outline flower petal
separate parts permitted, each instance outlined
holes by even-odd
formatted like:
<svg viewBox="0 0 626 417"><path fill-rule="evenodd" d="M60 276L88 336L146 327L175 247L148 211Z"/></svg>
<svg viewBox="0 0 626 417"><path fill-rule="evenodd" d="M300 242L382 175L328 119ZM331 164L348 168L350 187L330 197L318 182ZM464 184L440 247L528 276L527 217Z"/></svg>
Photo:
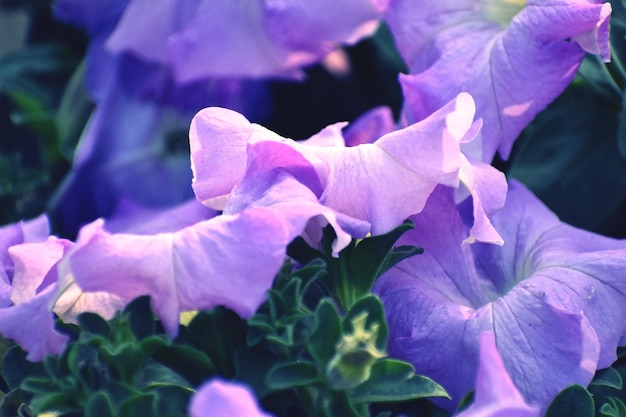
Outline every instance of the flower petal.
<svg viewBox="0 0 626 417"><path fill-rule="evenodd" d="M202 417L210 415L219 416L264 417L272 417L271 415L264 412L260 409L254 396L250 389L242 384L223 381L217 379L213 379L200 386L200 387L191 399L189 411L191 417Z"/></svg>

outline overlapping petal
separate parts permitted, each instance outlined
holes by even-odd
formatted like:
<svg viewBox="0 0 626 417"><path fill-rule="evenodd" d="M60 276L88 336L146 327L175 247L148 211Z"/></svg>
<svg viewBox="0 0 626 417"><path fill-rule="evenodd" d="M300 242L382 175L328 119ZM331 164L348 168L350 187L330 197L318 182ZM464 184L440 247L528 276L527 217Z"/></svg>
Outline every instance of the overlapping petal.
<svg viewBox="0 0 626 417"><path fill-rule="evenodd" d="M49 235L49 226L47 216L41 215L28 221L22 221L0 227L0 307L5 307L11 305L11 288L14 271L14 265L8 249L12 246L24 243L32 243L45 241Z"/></svg>
<svg viewBox="0 0 626 417"><path fill-rule="evenodd" d="M402 242L426 248L424 254L405 261L379 279L375 289L386 304L391 333L389 352L411 361L417 369L441 383L457 402L471 389L477 370L478 334L482 331L493 332L507 372L528 403L544 409L560 390L573 383L587 385L597 369L608 366L616 359L616 347L625 341L626 283L622 272L626 264L626 243L579 230L562 223L522 185L514 181L509 184L509 192L505 207L493 216L493 223L505 241L502 247L480 243L459 247L455 244L467 228L447 190L442 189L433 194L424 212L414 217L417 232L408 232Z"/></svg>
<svg viewBox="0 0 626 417"><path fill-rule="evenodd" d="M490 162L497 150L506 160L518 135L531 120L564 90L574 77L586 52L599 54L605 60L609 59L608 24L611 8L610 4L597 1L535 1L521 2L513 12L500 9L504 1L430 1L396 0L387 10L386 17L396 38L400 50L410 67L411 75L400 76L406 99L406 112L409 122L423 119L461 91L467 91L476 99L478 116L484 120L485 128L480 139L464 147L464 152L476 160Z"/></svg>
<svg viewBox="0 0 626 417"><path fill-rule="evenodd" d="M60 270L71 277L84 292L106 292L129 301L139 295L151 295L154 311L161 319L168 334L177 334L179 314L185 311L211 308L220 305L227 306L243 317L250 317L263 301L275 275L283 264L287 245L302 232L310 221L322 217L335 226L339 241L345 246L350 239L349 235L341 229L342 220L336 218L332 210L321 205L311 191L287 174L272 182L271 186L249 207L236 214L224 214L174 231L152 234L108 233L102 221L97 221L83 228L72 251L59 266ZM357 230L362 237L367 231L367 224L351 219L343 219L351 230Z"/></svg>
<svg viewBox="0 0 626 417"><path fill-rule="evenodd" d="M231 213L237 212L255 198L256 183L261 176L271 176L273 171L281 170L289 173L312 191L323 205L348 216L370 222L372 234L386 233L411 215L420 212L437 183L457 188L460 179L467 184L474 197L474 205L481 205L474 215L479 230L472 232L472 240L500 241L499 237L490 224L486 214L497 210L503 203L506 185L503 175L485 164L471 163L460 153L459 143L471 140L480 126L473 123L474 105L470 95L461 94L452 101L423 121L386 134L373 143L363 143L350 147L345 146L341 130L342 124L330 126L306 141L298 142L283 138L259 125L252 124L236 112L218 108L205 109L195 116L190 129L191 158L194 175L193 187L198 199L208 206ZM254 165L254 173L249 172Z"/></svg>
<svg viewBox="0 0 626 417"><path fill-rule="evenodd" d="M167 46L177 79L182 82L213 76L240 77L301 76L300 67L313 63L322 58L340 44L351 43L373 33L380 18L380 9L373 0L304 2L296 1L281 1L213 0L200 3L194 17L184 29L172 35Z"/></svg>
<svg viewBox="0 0 626 417"><path fill-rule="evenodd" d="M474 401L469 408L455 415L459 417L540 417L538 408L528 406L508 375L497 348L494 333L485 332L480 334L480 355Z"/></svg>
<svg viewBox="0 0 626 417"><path fill-rule="evenodd" d="M71 246L71 242L53 237L49 237L46 241L35 243L23 243L9 247L9 253L15 268L12 279L11 292L11 305L0 309L0 333L6 338L16 341L22 348L28 352L27 359L34 361L42 361L47 354L60 354L67 341L67 337L55 331L54 324L54 316L50 308L56 289L56 283L45 280L48 274Z"/></svg>

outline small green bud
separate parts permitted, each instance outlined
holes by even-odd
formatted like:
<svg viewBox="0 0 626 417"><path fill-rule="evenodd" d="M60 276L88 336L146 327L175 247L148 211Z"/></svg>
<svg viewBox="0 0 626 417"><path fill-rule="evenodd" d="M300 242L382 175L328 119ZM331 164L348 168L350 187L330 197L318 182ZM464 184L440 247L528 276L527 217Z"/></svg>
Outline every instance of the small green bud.
<svg viewBox="0 0 626 417"><path fill-rule="evenodd" d="M352 388L364 382L369 379L371 372L371 368L376 361L382 357L386 356L386 352L379 350L376 346L376 340L378 336L379 323L372 323L369 329L364 328L368 317L366 311L352 318L353 331L351 334L343 335L336 347L336 353L329 363L326 374L328 380L333 389L347 389Z"/></svg>

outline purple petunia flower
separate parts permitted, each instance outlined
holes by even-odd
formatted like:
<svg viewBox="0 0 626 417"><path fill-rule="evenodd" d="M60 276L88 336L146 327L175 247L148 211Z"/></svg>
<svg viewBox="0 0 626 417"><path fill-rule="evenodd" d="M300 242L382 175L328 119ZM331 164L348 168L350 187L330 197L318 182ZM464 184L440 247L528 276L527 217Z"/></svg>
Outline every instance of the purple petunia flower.
<svg viewBox="0 0 626 417"><path fill-rule="evenodd" d="M21 222L0 228L0 275L2 282L0 297L0 333L6 338L16 341L24 350L28 351L27 360L39 361L49 354L60 354L68 338L54 331L54 318L49 306L55 294L56 286L53 282L48 282L46 278L52 268L63 255L72 242L49 236L48 219L43 215L27 222Z"/></svg>
<svg viewBox="0 0 626 417"><path fill-rule="evenodd" d="M290 77L300 74L300 67L317 62L340 44L352 43L375 32L385 1L362 0L354 1L321 1L315 2L264 0L216 0L181 3L174 0L165 1L158 9L148 0L131 0L118 25L107 42L107 47L117 53L127 52L139 56L144 60L167 63L172 67L175 79L181 83L212 77Z"/></svg>
<svg viewBox="0 0 626 417"><path fill-rule="evenodd" d="M272 417L271 415L261 410L251 390L246 386L239 383L226 382L219 379L212 379L201 386L191 399L189 407L189 413L191 417L219 416L264 417Z"/></svg>
<svg viewBox="0 0 626 417"><path fill-rule="evenodd" d="M609 366L616 358L616 348L626 343L626 282L623 272L626 267L626 242L604 237L564 224L521 184L511 180L506 206L492 217L494 225L504 239L503 247L479 243L460 247L457 242L465 232L469 215L467 203L458 211L448 190L439 188L432 196L423 212L413 218L417 228L403 236L401 243L424 247L424 254L404 261L381 277L374 288L386 306L390 330L389 353L412 362L418 373L425 374L444 386L455 400L446 407L452 408L472 389L478 367L478 335L483 331L493 332L507 372L528 403L544 409L558 392L570 384L588 385L597 369Z"/></svg>
<svg viewBox="0 0 626 417"><path fill-rule="evenodd" d="M459 143L470 141L477 133L481 123L472 124L475 104L468 94L461 94L422 122L383 135L372 143L360 143L356 146L346 148L341 129L345 123L332 125L305 141L297 142L282 137L258 125L249 123L242 115L226 109L214 108L205 109L195 116L190 129L190 143L194 180L193 187L198 199L208 206L230 213L238 212L256 194L258 178L271 176L278 171L287 171L311 190L323 205L348 216L370 222L372 234L382 234L396 227L409 216L420 212L437 183L457 188L460 180L466 185L473 197L475 226L466 240L472 242L476 240L501 243L500 237L487 217L502 206L507 191L503 174L486 164L471 162L460 151ZM366 140L367 135L362 135L356 142ZM359 134L352 129L351 138Z"/></svg>
<svg viewBox="0 0 626 417"><path fill-rule="evenodd" d="M508 375L497 349L494 333L485 332L480 334L480 355L474 400L471 406L462 412L454 415L458 417L540 417L539 409L528 406Z"/></svg>
<svg viewBox="0 0 626 417"><path fill-rule="evenodd" d="M368 224L336 213L319 203L311 191L286 173L273 179L257 198L236 214L224 214L177 228L164 229L160 221L158 230L135 229L135 233L110 233L105 222L98 220L82 228L75 245L59 264L59 281L71 279L83 292L103 292L129 301L141 295L151 295L153 308L170 336L177 334L180 313L223 305L233 310L244 318L250 317L264 300L275 275L284 262L287 245L297 236L302 233L310 222L320 221L320 226L331 223L337 233L338 251L346 246L353 235L361 238L367 233Z"/></svg>
<svg viewBox="0 0 626 417"><path fill-rule="evenodd" d="M609 60L609 28L610 4L595 0L480 0L440 1L393 0L385 14L401 53L410 67L410 75L400 77L406 100L406 113L409 123L424 118L462 91L468 92L475 98L478 110L476 116L483 119L485 128L480 139L464 146L464 152L477 160L490 162L497 151L504 159L508 158L515 139L529 122L564 90L574 77L586 52L599 55L605 60Z"/></svg>
<svg viewBox="0 0 626 417"><path fill-rule="evenodd" d="M90 38L85 68L86 85L97 107L81 139L72 170L53 203L55 218L65 233L73 234L83 225L99 217L109 217L120 200L132 200L139 204L162 208L177 204L193 196L188 184L191 177L185 140L181 140L194 113L209 105L233 108L255 119L265 116L268 108L266 83L261 77L297 77L302 75L301 67L314 63L342 44L351 44L374 32L386 2L382 0L350 0L314 2L261 0L247 1L235 0L161 1L158 8L149 0L95 0L87 3L75 0L56 0L53 11L59 19L85 28Z"/></svg>

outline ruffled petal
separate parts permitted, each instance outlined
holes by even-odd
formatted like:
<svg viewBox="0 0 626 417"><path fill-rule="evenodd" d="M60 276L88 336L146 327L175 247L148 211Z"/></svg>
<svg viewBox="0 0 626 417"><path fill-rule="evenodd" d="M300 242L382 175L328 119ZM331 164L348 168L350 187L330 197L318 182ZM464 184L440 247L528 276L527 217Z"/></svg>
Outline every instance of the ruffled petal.
<svg viewBox="0 0 626 417"><path fill-rule="evenodd" d="M175 232L141 235L107 232L102 221L97 221L83 228L73 250L61 263L60 270L71 275L80 288L87 292L107 292L129 301L140 295L151 295L154 311L161 318L168 333L173 337L177 332L180 311L207 309L220 305L230 308L245 318L250 317L264 300L274 278L284 261L287 245L304 230L309 220L322 217L335 226L340 244L345 246L351 237L341 230L331 210L319 204L311 192L288 175L276 180L273 186L250 207L236 214L225 214L192 225Z"/></svg>
<svg viewBox="0 0 626 417"><path fill-rule="evenodd" d="M412 41L402 38L417 31L418 35L417 48L409 47L405 55L412 75L400 76L407 102L405 109L409 122L423 119L461 91L467 91L476 99L478 116L484 120L483 135L474 144L464 147L464 152L474 159L490 163L497 150L505 160L509 155L515 139L534 117L559 95L573 79L586 52L598 52L604 59L608 59L608 19L611 5L575 1L561 2L530 2L505 25L489 18L474 0L473 5L445 2L436 6L427 1L415 6L415 10L402 14L412 2L400 2L389 9L391 27L400 46ZM418 21L407 20L421 11Z"/></svg>
<svg viewBox="0 0 626 417"><path fill-rule="evenodd" d="M625 309L626 284L622 272L626 266L626 242L600 236L565 225L520 183L511 180L505 207L492 216L492 223L505 240L502 246L481 243L459 246L454 243L471 227L456 208L451 191L440 187L432 196L423 212L412 217L417 228L404 235L399 243L425 247L425 254L404 260L377 281L375 289L386 305L390 330L390 352L412 362L417 369L441 383L457 402L471 389L476 372L477 333L486 329L493 332L507 372L527 403L539 406L543 411L558 392L572 383L587 385L597 369L608 366L615 360L616 349L626 340Z"/></svg>
<svg viewBox="0 0 626 417"><path fill-rule="evenodd" d="M508 375L501 357L496 346L495 334L489 332L485 332L480 334L480 353L479 364L474 401L468 409L456 415L458 417L496 417L500 416L517 417L540 417L539 409L527 405Z"/></svg>
<svg viewBox="0 0 626 417"><path fill-rule="evenodd" d="M261 178L250 179L257 176L270 178L275 170L287 171L311 190L325 206L345 215L372 223L372 234L385 233L398 225L409 216L420 211L437 183L455 187L459 185L459 172L463 158L458 145L476 133L472 128L474 102L468 94L461 94L423 121L385 135L374 142L346 148L343 142L341 132L335 124L304 142L296 142L283 138L257 125L251 124L241 116L231 111L215 108L203 110L193 120L191 131L192 164L194 168L194 190L198 199L212 207L224 207L228 203L227 212L236 212L247 205L246 200L255 200L255 181L264 182ZM228 201L234 188L238 190L237 200ZM248 178L246 186L236 186L244 177ZM241 152L245 145L247 150L246 156ZM254 175L246 172L254 167ZM225 174L219 175L223 166Z"/></svg>

